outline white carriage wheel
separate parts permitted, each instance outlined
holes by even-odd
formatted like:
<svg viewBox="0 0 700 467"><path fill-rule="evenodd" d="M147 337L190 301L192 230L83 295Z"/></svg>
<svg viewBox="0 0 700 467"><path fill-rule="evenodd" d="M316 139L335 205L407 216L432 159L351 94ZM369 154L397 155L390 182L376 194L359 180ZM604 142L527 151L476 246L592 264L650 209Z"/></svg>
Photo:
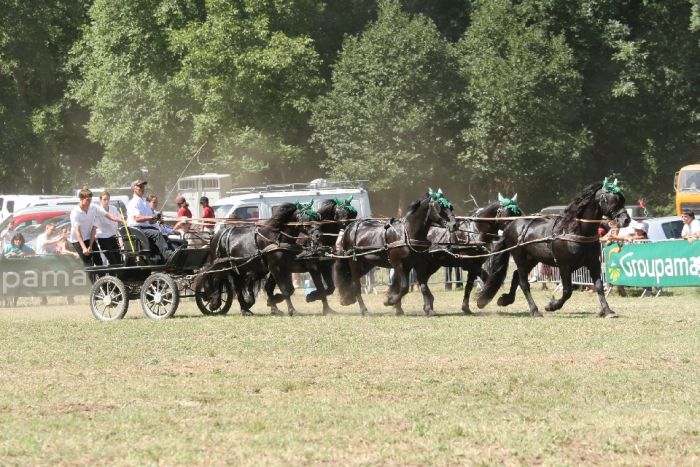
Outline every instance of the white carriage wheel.
<svg viewBox="0 0 700 467"><path fill-rule="evenodd" d="M116 277L107 275L100 278L93 284L90 295L90 308L95 318L101 321L110 321L122 319L125 315L128 309L129 300L126 288L123 282Z"/></svg>
<svg viewBox="0 0 700 467"><path fill-rule="evenodd" d="M141 288L140 299L141 305L146 316L153 319L166 319L174 315L179 304L179 291L176 283L169 275L162 273L156 273L149 276L144 282Z"/></svg>

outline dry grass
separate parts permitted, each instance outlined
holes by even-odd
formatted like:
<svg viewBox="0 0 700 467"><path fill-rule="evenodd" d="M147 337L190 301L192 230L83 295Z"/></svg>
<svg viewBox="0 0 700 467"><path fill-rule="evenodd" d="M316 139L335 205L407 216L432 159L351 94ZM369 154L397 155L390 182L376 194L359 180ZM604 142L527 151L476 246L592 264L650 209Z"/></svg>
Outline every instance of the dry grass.
<svg viewBox="0 0 700 467"><path fill-rule="evenodd" d="M0 464L145 464L510 464L696 464L700 462L700 359L698 295L690 290L659 298L610 298L621 317L616 320L596 319L597 299L578 291L564 309L537 321L526 316L523 297L506 310L490 307L471 318L459 315L460 292L436 292L437 319L423 318L418 293L409 294L405 307L410 316L398 318L381 306L381 297L370 296L372 318L360 319L355 307L344 308L339 315L319 317L320 306L294 301L303 315L295 318L270 317L260 304L253 310L263 316L210 318L200 316L191 303L185 303L174 319L159 323L145 319L134 301L124 322L102 324L92 319L85 299L70 307L53 298L48 307L38 307L25 300L15 309L0 309L0 373ZM539 291L535 299L543 305L549 296Z"/></svg>

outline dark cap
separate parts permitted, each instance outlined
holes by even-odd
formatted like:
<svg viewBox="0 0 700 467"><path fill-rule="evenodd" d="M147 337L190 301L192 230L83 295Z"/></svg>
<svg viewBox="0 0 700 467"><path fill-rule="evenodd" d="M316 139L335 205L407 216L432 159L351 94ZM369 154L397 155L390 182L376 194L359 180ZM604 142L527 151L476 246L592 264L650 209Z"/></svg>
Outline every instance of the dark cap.
<svg viewBox="0 0 700 467"><path fill-rule="evenodd" d="M202 196L199 201L200 204L205 203L209 204L209 200L208 197L204 196Z"/></svg>
<svg viewBox="0 0 700 467"><path fill-rule="evenodd" d="M138 179L131 183L131 187L132 189L137 186L143 186L147 184L149 182Z"/></svg>
<svg viewBox="0 0 700 467"><path fill-rule="evenodd" d="M685 209L683 210L682 211L682 215L687 215L693 218L695 217L695 215L693 211L689 209Z"/></svg>

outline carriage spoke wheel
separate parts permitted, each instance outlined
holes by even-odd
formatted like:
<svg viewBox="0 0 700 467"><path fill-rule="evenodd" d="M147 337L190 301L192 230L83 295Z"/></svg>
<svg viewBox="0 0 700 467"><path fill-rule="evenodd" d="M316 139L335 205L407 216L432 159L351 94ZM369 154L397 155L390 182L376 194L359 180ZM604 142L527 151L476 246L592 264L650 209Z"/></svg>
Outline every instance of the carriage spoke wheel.
<svg viewBox="0 0 700 467"><path fill-rule="evenodd" d="M148 317L154 319L166 319L174 315L179 303L179 293L177 285L173 279L168 275L163 273L156 273L149 276L144 282L141 289L140 300L144 313Z"/></svg>
<svg viewBox="0 0 700 467"><path fill-rule="evenodd" d="M195 299L198 309L205 315L224 315L228 313L232 305L235 295L232 282L227 278L220 284L219 289L220 300L218 302L218 307L214 301L203 296L203 281L197 284L195 292Z"/></svg>
<svg viewBox="0 0 700 467"><path fill-rule="evenodd" d="M128 310L129 299L125 285L121 280L113 276L103 276L93 284L90 295L90 307L92 312L96 319L103 321L109 321L122 319Z"/></svg>

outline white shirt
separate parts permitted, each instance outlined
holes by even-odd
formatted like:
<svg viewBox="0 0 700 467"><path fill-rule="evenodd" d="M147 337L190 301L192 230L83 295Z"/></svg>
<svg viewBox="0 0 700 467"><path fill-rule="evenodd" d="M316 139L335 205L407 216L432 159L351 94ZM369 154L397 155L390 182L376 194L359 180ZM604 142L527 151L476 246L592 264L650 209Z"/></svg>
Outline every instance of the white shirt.
<svg viewBox="0 0 700 467"><path fill-rule="evenodd" d="M98 238L110 238L116 236L118 233L118 228L119 224L113 221L106 217L100 216L96 218L96 225L97 229L96 236ZM116 217L120 217L120 214L115 206L109 205L108 208L109 208L108 212Z"/></svg>
<svg viewBox="0 0 700 467"><path fill-rule="evenodd" d="M700 232L700 221L696 219L693 219L690 224L684 224L681 234L682 237L693 235L699 232Z"/></svg>
<svg viewBox="0 0 700 467"><path fill-rule="evenodd" d="M134 195L127 205L127 226L151 226L151 222L138 222L135 220L135 216L147 216L151 217L153 216L151 207L145 199L135 194Z"/></svg>
<svg viewBox="0 0 700 467"><path fill-rule="evenodd" d="M58 242L51 243L47 243L48 240L56 240L56 235L55 235L49 239L45 231L36 238L36 253L39 255L53 254L57 254Z"/></svg>
<svg viewBox="0 0 700 467"><path fill-rule="evenodd" d="M76 206L71 212L70 217L72 227L71 232L70 241L74 243L78 241L75 231L76 227L80 232L83 240L87 246L89 241L92 228L96 225L96 219L99 217L104 217L108 214L102 207L90 204L87 213L83 212L80 206Z"/></svg>

